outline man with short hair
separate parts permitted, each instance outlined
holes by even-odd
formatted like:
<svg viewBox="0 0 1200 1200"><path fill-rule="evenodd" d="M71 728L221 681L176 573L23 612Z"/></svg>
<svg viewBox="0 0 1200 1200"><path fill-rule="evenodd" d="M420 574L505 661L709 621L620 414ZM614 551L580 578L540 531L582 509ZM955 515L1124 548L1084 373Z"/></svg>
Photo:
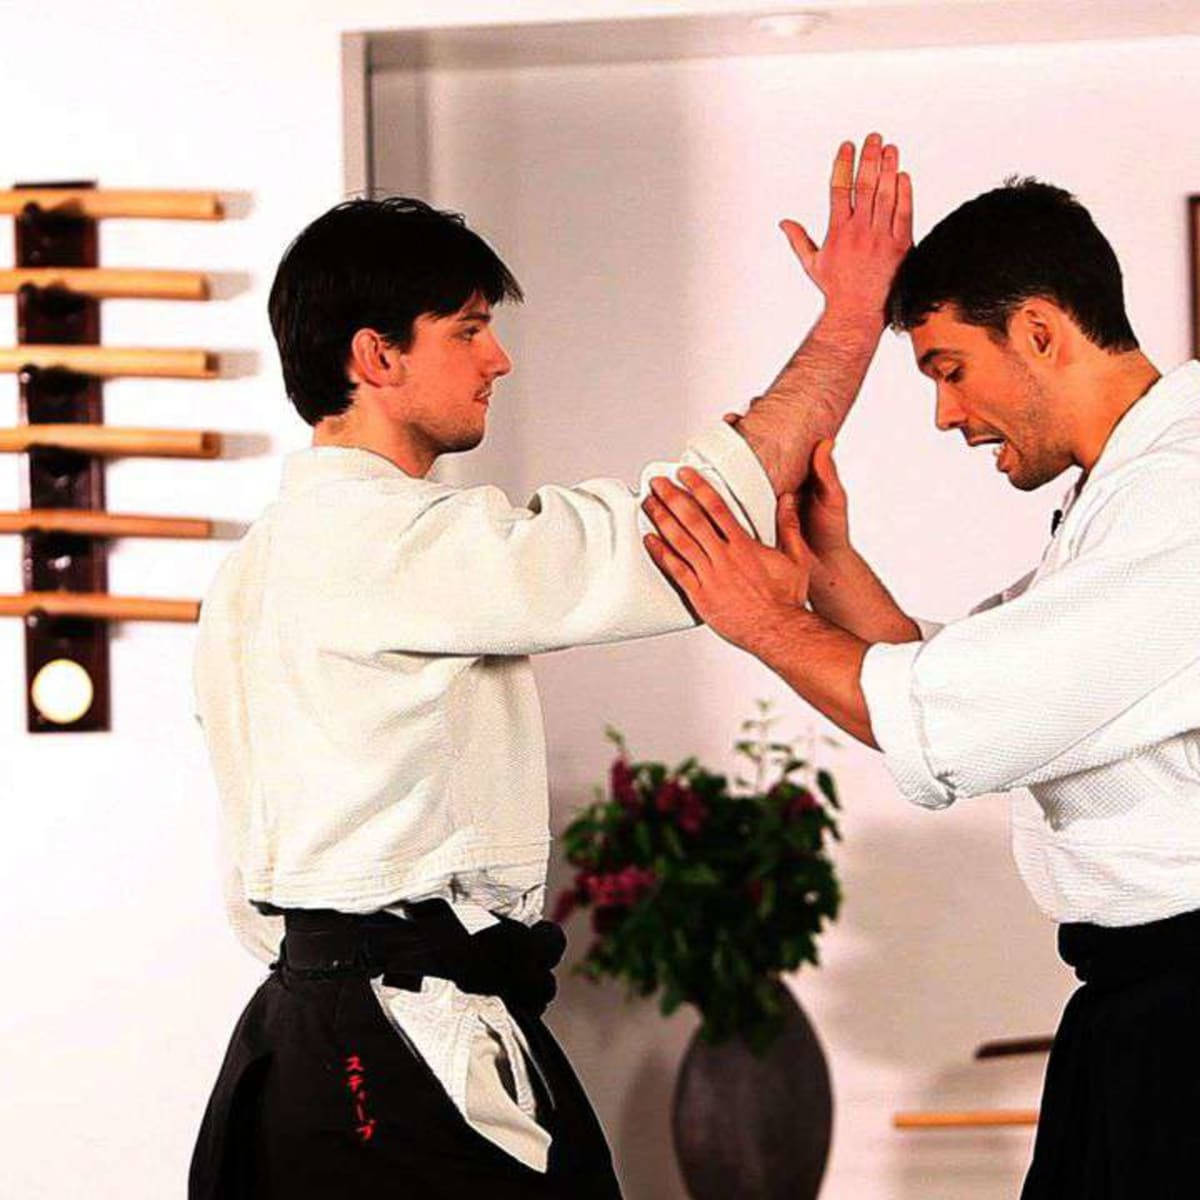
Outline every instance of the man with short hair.
<svg viewBox="0 0 1200 1200"><path fill-rule="evenodd" d="M492 305L522 296L513 274L461 218L409 199L343 203L310 225L283 255L269 306L289 397L314 430L313 446L286 459L281 493L224 563L203 605L196 661L196 702L217 776L231 861L230 913L236 929L273 968L236 1028L200 1132L190 1174L190 1200L385 1196L390 1188L427 1199L610 1198L620 1195L607 1145L583 1090L540 1017L551 998L563 934L541 918L549 844L544 738L529 654L684 629L695 621L642 551L638 493L614 479L541 489L521 508L493 487L455 488L426 478L438 456L470 449L482 439L495 384L511 367L491 325ZM838 429L878 343L888 282L911 239L911 190L895 149L870 136L855 174L853 144L843 144L834 165L829 233L819 251L799 225L784 223L794 250L827 299L822 317L770 389L745 415L740 432L719 421L692 440L680 460L700 472L758 536L772 538L777 494L799 485L815 440Z"/></svg>
<svg viewBox="0 0 1200 1200"><path fill-rule="evenodd" d="M1200 365L1192 361L1163 377L1141 351L1125 314L1120 270L1111 248L1083 207L1062 189L1026 179L984 194L947 216L905 257L890 292L892 324L910 333L917 366L937 384L937 425L975 445L996 444L996 467L1021 491L1035 490L1075 466L1082 471L1055 517L1048 546L1037 568L960 620L941 627L909 618L850 544L845 495L824 440L801 496L780 499L780 551L761 546L730 520L726 507L704 480L681 471L690 493L657 479L646 505L662 536L647 535L650 552L704 621L777 671L801 696L870 747L881 749L903 795L929 809L986 793L1028 788L1038 806L1014 805L1014 853L1032 896L1059 925L1059 950L1083 982L1066 1008L1050 1055L1038 1133L1023 1200L1135 1200L1196 1195L1200 1110Z"/></svg>

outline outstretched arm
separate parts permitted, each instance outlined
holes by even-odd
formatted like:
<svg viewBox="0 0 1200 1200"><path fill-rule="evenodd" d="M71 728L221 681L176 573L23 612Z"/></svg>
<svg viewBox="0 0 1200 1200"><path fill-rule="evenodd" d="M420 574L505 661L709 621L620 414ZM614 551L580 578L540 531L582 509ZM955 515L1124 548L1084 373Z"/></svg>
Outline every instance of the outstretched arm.
<svg viewBox="0 0 1200 1200"><path fill-rule="evenodd" d="M912 189L909 175L899 171L899 152L894 145L884 145L879 134L873 133L865 141L855 177L853 142L842 143L834 162L831 184L829 225L824 242L819 249L801 226L791 220L781 223L794 252L825 298L825 308L817 323L764 395L755 400L736 426L757 455L778 494L797 490L804 478L815 446L821 439L832 437L840 428L856 396L885 325L884 306L893 275L912 242Z"/></svg>

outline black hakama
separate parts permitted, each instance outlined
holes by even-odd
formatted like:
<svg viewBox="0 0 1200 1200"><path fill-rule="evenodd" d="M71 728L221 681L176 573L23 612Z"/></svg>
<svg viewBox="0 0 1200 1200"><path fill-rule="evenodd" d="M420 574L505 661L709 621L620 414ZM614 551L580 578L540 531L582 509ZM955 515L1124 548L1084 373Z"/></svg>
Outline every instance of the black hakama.
<svg viewBox="0 0 1200 1200"><path fill-rule="evenodd" d="M1116 928L1067 923L1059 929L1059 952L1083 982L1066 1006L1049 1058L1032 1162L1021 1200L1196 1200L1200 1195L1200 911L1140 926Z"/></svg>
<svg viewBox="0 0 1200 1200"><path fill-rule="evenodd" d="M529 929L510 920L470 938L441 900L409 906L412 922L381 913L360 918L332 912L288 911L282 956L248 1005L236 1027L202 1124L189 1176L189 1200L474 1200L621 1200L609 1148L581 1084L540 1016L555 991L551 969L563 952L562 933L548 921ZM381 972L386 983L416 988L424 974L453 979L463 990L501 996L524 1034L534 1061L529 1075L538 1099L538 1120L553 1137L545 1174L527 1166L472 1129L426 1063L387 1019L369 984Z"/></svg>

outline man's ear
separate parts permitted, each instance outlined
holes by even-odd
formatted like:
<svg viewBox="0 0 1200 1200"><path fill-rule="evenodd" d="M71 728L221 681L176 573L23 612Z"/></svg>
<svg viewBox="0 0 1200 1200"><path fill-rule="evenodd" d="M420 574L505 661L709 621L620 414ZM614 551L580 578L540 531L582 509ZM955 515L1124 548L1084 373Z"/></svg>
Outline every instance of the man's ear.
<svg viewBox="0 0 1200 1200"><path fill-rule="evenodd" d="M363 328L356 331L351 340L348 372L355 382L377 387L398 385L403 382L405 375L404 357L401 351L387 341L375 329Z"/></svg>
<svg viewBox="0 0 1200 1200"><path fill-rule="evenodd" d="M1071 336L1074 326L1067 313L1053 301L1040 297L1033 297L1023 302L1015 311L1009 325L1009 338L1011 343L1019 347L1031 360L1044 366L1063 365L1064 359L1070 355Z"/></svg>

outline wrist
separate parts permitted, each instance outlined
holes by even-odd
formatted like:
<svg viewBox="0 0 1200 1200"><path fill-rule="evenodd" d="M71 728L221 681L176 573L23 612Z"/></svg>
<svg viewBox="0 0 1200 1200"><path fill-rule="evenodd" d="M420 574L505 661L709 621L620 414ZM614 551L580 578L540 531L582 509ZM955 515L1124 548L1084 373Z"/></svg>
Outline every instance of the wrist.
<svg viewBox="0 0 1200 1200"><path fill-rule="evenodd" d="M743 648L770 667L786 655L787 647L811 628L813 622L823 623L823 619L803 605L778 604L754 623L753 633L746 638Z"/></svg>
<svg viewBox="0 0 1200 1200"><path fill-rule="evenodd" d="M880 300L831 296L826 295L822 319L826 324L836 327L841 334L876 340L881 336L886 324L884 302Z"/></svg>
<svg viewBox="0 0 1200 1200"><path fill-rule="evenodd" d="M860 557L848 539L845 543L828 547L817 553L817 557L823 568L828 571L840 574L844 574L860 561Z"/></svg>

